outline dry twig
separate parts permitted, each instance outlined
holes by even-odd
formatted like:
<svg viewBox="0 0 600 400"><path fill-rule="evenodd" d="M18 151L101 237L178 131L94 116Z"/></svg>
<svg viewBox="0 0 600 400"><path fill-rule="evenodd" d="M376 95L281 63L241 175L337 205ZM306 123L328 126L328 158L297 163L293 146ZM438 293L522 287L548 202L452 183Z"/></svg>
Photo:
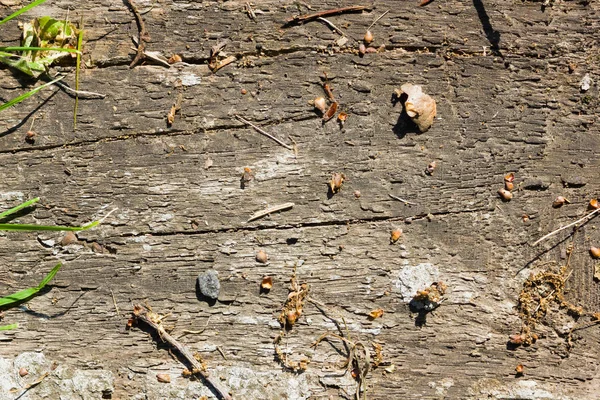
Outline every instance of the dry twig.
<svg viewBox="0 0 600 400"><path fill-rule="evenodd" d="M252 123L241 117L237 115L235 115L236 118L242 122L248 125L254 129L259 133L273 140L279 144L287 149L291 150L295 149L293 147L288 145L283 142Z"/></svg>
<svg viewBox="0 0 600 400"><path fill-rule="evenodd" d="M137 50L136 55L130 64L130 68L132 68L140 61L145 57L145 46L147 41L149 41L150 37L140 13L132 0L125 0L135 17L139 32L139 41Z"/></svg>
<svg viewBox="0 0 600 400"><path fill-rule="evenodd" d="M163 341L169 344L177 350L189 363L192 367L192 373L200 375L205 381L209 383L222 399L227 400L232 400L232 399L227 390L222 387L219 382L211 377L204 367L189 350L189 349L181 344L167 332L161 323L162 317L139 304L134 305L133 315L133 319L143 322L155 330Z"/></svg>
<svg viewBox="0 0 600 400"><path fill-rule="evenodd" d="M389 195L390 197L394 199L409 205L416 205L416 203L410 202L404 199L394 195L390 194Z"/></svg>
<svg viewBox="0 0 600 400"><path fill-rule="evenodd" d="M587 222L587 220L591 219L596 213L600 212L600 208L593 211L581 218L569 224L559 228L542 237L532 244L533 247L542 241L550 237L563 230L580 223Z"/></svg>
<svg viewBox="0 0 600 400"><path fill-rule="evenodd" d="M295 204L290 202L291 203L283 203L283 204L270 207L264 210L259 211L253 214L250 217L247 221L248 222L255 220L272 213L292 208Z"/></svg>
<svg viewBox="0 0 600 400"><path fill-rule="evenodd" d="M295 16L287 20L283 27L286 27L301 24L315 20L321 17L324 17L346 13L357 12L370 9L370 6L350 6L346 7L328 10L323 11L312 14L305 15L299 16Z"/></svg>

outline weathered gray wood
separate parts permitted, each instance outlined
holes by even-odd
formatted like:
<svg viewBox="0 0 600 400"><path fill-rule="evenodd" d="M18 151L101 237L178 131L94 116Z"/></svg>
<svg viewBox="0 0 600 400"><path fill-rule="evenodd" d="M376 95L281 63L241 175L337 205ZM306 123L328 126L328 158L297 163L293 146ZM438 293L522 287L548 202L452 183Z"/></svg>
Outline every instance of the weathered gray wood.
<svg viewBox="0 0 600 400"><path fill-rule="evenodd" d="M438 0L421 9L412 2L376 1L371 12L330 17L331 21L357 39L379 14L391 10L373 29L376 47L384 43L385 51L359 58L356 41L337 48L338 35L318 21L281 29L287 17L353 4L327 1L307 7L291 1L255 1L252 8L265 11L254 23L243 11L245 2L140 2L150 34L147 50L181 54L187 65L168 69L150 64L127 68L133 56L131 36L138 34L132 15L121 1L79 3L70 16L84 15L87 35L86 59L90 67L82 75L82 89L108 94L106 99L80 101L77 131L72 131L72 99L49 90L3 113L0 123L0 203L5 209L27 198L42 196L42 205L19 222L80 224L119 208L101 227L77 234L81 243L61 247L61 234L9 233L0 238L1 294L36 284L57 259L66 261L49 292L7 312L4 322L20 322L21 328L1 334L0 357L7 362L0 372L11 383L21 354L36 351L70 371L50 376L26 396L100 397L102 387L116 398L192 398L211 394L201 383L178 377L183 367L141 330L124 328L133 303L147 300L156 312L174 314L164 322L173 325L176 338L186 329L204 332L182 336L181 341L201 354L212 373L222 377L236 399L353 398L354 381L338 367L344 357L324 342L314 350L310 343L334 325L311 304L283 345L288 351L313 357L306 373L286 373L274 359L272 339L280 332L276 318L285 300L293 265L302 259L297 275L315 297L345 319L354 338L383 345L385 361L397 366L391 374L379 367L368 375L369 399L509 398L596 399L598 385L598 326L577 332L570 353L558 333L574 321L555 311L539 329L545 336L530 348L506 349L507 337L521 328L515 307L524 279L544 261L563 262L567 231L533 249L528 243L581 216L589 199L599 194L598 85L581 94L578 84L587 72L598 82L598 3L558 2L542 11L541 2L463 2ZM448 299L419 328L395 286L401 270L429 262L449 286ZM402 107L391 103L393 90L406 82L421 84L437 101L439 118L425 135L394 130ZM586 248L600 240L593 220L578 236L567 297L590 312L600 311L600 292ZM326 72L342 109L351 115L342 130L333 120L324 125L308 101L323 95L320 76ZM222 301L211 306L196 299L195 276L211 267L220 272ZM206 66L211 46L229 39L225 52L240 59L214 74ZM18 77L5 68L0 71L0 99L8 100L24 90ZM287 143L297 142L297 156L233 118L238 113ZM510 203L502 203L496 193L508 171L515 171L518 190ZM168 129L165 116L177 97L177 78L183 81L182 113ZM63 15L72 2L50 1L27 15ZM293 209L246 223L255 211L286 202L296 203ZM326 185L334 171L347 176L342 191L329 199ZM0 35L0 45L14 44L19 34L15 24L6 24ZM23 139L35 110L36 143L32 146ZM72 370L89 382L107 382L94 388L78 389ZM274 289L259 295L259 284L265 274L274 277ZM257 175L243 190L239 186L244 166ZM399 244L389 245L390 230L398 226L405 232ZM560 193L573 203L557 210L549 206ZM256 263L255 252L262 248L270 255L268 265ZM368 312L381 306L386 312L380 320L368 321ZM157 372L171 372L172 384L157 383ZM408 206L389 197L390 192L418 205ZM565 188L562 182L578 179L586 185ZM435 159L438 167L431 177L423 171ZM525 364L525 377L515 378L514 367ZM500 35L496 54L491 50L495 36L487 24ZM122 315L115 313L113 294Z"/></svg>

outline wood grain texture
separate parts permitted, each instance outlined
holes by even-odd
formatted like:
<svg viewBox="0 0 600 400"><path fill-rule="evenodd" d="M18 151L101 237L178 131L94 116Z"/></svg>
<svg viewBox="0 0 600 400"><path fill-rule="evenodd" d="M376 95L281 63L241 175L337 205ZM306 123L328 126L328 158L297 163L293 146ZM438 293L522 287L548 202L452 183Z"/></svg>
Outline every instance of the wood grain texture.
<svg viewBox="0 0 600 400"><path fill-rule="evenodd" d="M367 378L369 399L596 398L600 383L598 326L576 332L570 352L560 334L574 321L556 309L538 327L543 336L533 347L507 350L508 335L519 331L521 323L515 308L524 280L544 262L564 263L567 231L533 248L529 244L554 229L583 215L587 201L599 193L598 85L583 93L578 86L585 73L599 80L600 8L596 2L570 1L543 7L541 2L436 1L420 9L414 2L372 1L371 11L328 18L356 40L382 12L391 11L372 28L375 46L385 45L384 51L359 57L357 41L338 46L339 35L318 21L282 29L288 17L361 3L326 1L307 7L295 1L255 1L256 23L244 11L245 1L171 1L139 2L150 36L146 50L181 55L185 63L169 68L145 63L129 70L137 28L132 15L121 1L82 2L69 15L85 17L86 39L81 89L108 94L104 100L80 100L77 131L72 129L72 98L49 89L2 114L0 125L0 204L3 209L39 195L42 204L18 221L49 224L82 224L119 208L102 226L78 234L79 243L60 246L61 234L8 233L0 237L0 289L3 294L36 284L58 259L66 262L48 292L6 313L4 322L20 322L20 329L1 333L0 358L11 361L24 352L42 351L46 358L77 371L108 372L114 386L102 395L109 398L190 398L213 395L200 383L178 377L183 366L140 329L125 330L132 303L146 301L174 327L172 335L179 338L185 329L204 332L182 336L180 340L201 354L211 372L221 377L236 399L354 398L354 383L338 366L345 358L331 345L309 346L317 337L335 326L311 304L284 344L294 354L312 357L308 370L300 375L287 372L275 361L272 341L280 331L276 318L287 296L293 265L297 263L300 282L310 284L310 294L346 319L352 337L382 344L385 361L397 366L392 374L376 368ZM398 277L402 269L431 264L449 287L447 299L420 327L398 291ZM600 240L594 219L578 235L567 297L590 312L600 311L600 292L586 248ZM418 84L437 101L438 117L425 135L405 130L399 118L402 105L392 103L393 90L408 82ZM326 72L341 110L350 115L342 129L332 120L324 125L309 101L323 94L322 77ZM221 300L212 306L196 298L195 277L211 267L221 277ZM60 388L61 376L55 374L27 393L31 400L54 394L85 398L74 386ZM0 100L12 99L30 84L6 69L0 69ZM238 60L213 74L207 65L211 47L226 39L224 52ZM233 118L237 113L287 143L297 142L298 154L282 147ZM517 189L511 202L502 204L496 193L509 171L515 172ZM71 1L50 1L26 14L63 16ZM290 201L294 208L247 223L253 212ZM347 176L341 192L328 199L327 183L335 171ZM178 94L179 79L182 85L182 110L169 129L165 119ZM19 34L15 23L0 31L0 45L15 44ZM275 287L267 294L258 293L263 276L272 275ZM252 168L256 176L243 190L239 187L244 167ZM400 243L390 246L389 233L395 226L404 229ZM37 135L33 146L24 140L34 115ZM557 194L573 202L557 210L550 207ZM172 384L157 383L155 374L171 372ZM259 248L270 255L266 265L254 261ZM384 317L369 322L369 311L382 307ZM69 72L66 82L73 84L73 65L54 69ZM526 376L516 379L513 368L521 362ZM434 159L438 166L431 177L423 171ZM390 193L417 204L408 206L389 197Z"/></svg>

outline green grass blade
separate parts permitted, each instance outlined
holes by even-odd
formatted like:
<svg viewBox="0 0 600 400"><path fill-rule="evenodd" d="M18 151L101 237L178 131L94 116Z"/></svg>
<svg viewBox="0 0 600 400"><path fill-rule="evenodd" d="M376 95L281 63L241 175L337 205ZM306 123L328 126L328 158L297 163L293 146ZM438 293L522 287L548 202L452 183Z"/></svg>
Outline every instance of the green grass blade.
<svg viewBox="0 0 600 400"><path fill-rule="evenodd" d="M60 80L64 78L65 77L60 77L50 82L49 82L37 87L30 91L11 100L4 104L0 105L0 111L4 111L3 110L21 102L33 95L44 88L51 85Z"/></svg>
<svg viewBox="0 0 600 400"><path fill-rule="evenodd" d="M0 326L0 331L10 330L18 328L18 323L16 323L12 324L3 326Z"/></svg>
<svg viewBox="0 0 600 400"><path fill-rule="evenodd" d="M17 46L10 47L0 47L0 51L8 52L13 51L52 51L61 52L76 53L80 52L76 49L69 48L53 47L37 47Z"/></svg>
<svg viewBox="0 0 600 400"><path fill-rule="evenodd" d="M0 25L1 25L16 17L25 12L45 2L47 0L36 0L28 5L23 7L7 17L0 21Z"/></svg>
<svg viewBox="0 0 600 400"><path fill-rule="evenodd" d="M41 199L38 197L23 203L15 207L1 213L0 214L0 219L1 219L9 215L19 211L37 202Z"/></svg>
<svg viewBox="0 0 600 400"><path fill-rule="evenodd" d="M17 292L5 297L0 298L0 308L5 308L19 302L26 300L37 293L47 285L54 277L63 264L59 263L52 269L40 283L38 286L30 288Z"/></svg>
<svg viewBox="0 0 600 400"><path fill-rule="evenodd" d="M98 225L101 221L94 221L90 223L82 226L51 226L28 224L0 224L0 231L80 231L90 229Z"/></svg>

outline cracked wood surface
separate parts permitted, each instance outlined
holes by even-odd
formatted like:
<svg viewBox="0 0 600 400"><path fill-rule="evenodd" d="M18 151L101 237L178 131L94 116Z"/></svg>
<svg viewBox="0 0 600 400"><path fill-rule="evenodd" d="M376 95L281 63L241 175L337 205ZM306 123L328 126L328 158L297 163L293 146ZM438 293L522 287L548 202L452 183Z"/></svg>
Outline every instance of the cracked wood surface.
<svg viewBox="0 0 600 400"><path fill-rule="evenodd" d="M147 300L157 313L170 313L176 338L186 329L203 333L184 335L180 341L201 353L210 370L222 377L236 399L353 397L352 379L339 377L343 357L331 346L309 347L332 324L311 304L284 344L288 351L313 357L307 371L299 375L283 372L274 359L272 339L280 332L276 316L285 300L293 265L300 260L299 280L310 285L310 294L346 319L352 337L382 343L385 361L397 366L392 374L376 368L367 378L369 399L503 398L529 386L538 391L529 398L593 398L600 383L598 326L577 332L571 352L559 334L571 320L549 317L540 328L545 336L532 347L507 350L507 336L520 330L520 322L515 307L524 279L544 261L564 262L567 231L533 249L528 245L546 233L581 216L588 200L598 194L598 85L583 94L578 87L585 73L599 80L599 4L570 1L543 8L540 2L436 1L421 9L412 2L373 1L368 12L332 16L329 20L358 40L374 19L389 8L390 12L372 28L375 46L385 45L385 51L360 58L354 41L338 46L339 35L318 21L282 29L289 17L353 4L326 0L308 10L300 1L255 1L256 23L244 12L245 2L136 1L151 35L146 50L181 55L185 63L168 68L146 64L129 70L137 28L132 14L119 0L79 4L69 15L85 17L87 69L81 75L81 89L108 94L105 100L80 100L77 131L72 132L72 101L65 93L48 90L3 113L0 123L1 203L4 209L38 195L43 203L18 221L52 224L80 224L119 208L101 227L78 234L79 243L60 246L61 234L10 233L0 237L1 293L35 285L57 258L66 261L48 293L6 313L5 322L20 322L21 329L2 333L0 356L10 358L26 351L41 350L49 358L82 370L105 369L114 375L112 398L189 398L210 392L179 376L169 385L155 383L156 371L179 374L183 367L141 330L124 330L133 303ZM399 273L406 267L433 264L449 288L448 299L419 327L396 287ZM577 238L568 297L591 312L600 311L600 293L586 249L600 239L593 220ZM437 101L438 117L427 134L408 133L399 119L401 104L391 104L392 91L406 82L418 84ZM333 120L324 125L308 101L323 95L320 76L326 73L342 110L351 115L342 129ZM222 283L220 300L212 307L196 298L195 277L210 267L218 270ZM7 69L0 69L0 98L3 102L23 92L24 81ZM225 55L235 55L238 60L213 74L207 67L210 48L226 39ZM504 204L495 196L505 173L515 171L518 189L512 201ZM298 154L283 148L233 118L237 113L287 143L297 142ZM26 14L63 16L72 2L50 1ZM294 208L247 223L253 212L289 201ZM326 185L334 171L347 176L341 192L328 199ZM183 88L182 110L169 129L165 116L177 98L179 81ZM15 23L2 26L0 45L14 45L19 33ZM259 284L265 274L274 277L274 289L259 295ZM255 171L255 179L241 190L240 178L245 166ZM404 230L400 244L389 245L389 233L396 226ZM557 210L549 207L559 193L573 203ZM381 306L386 312L380 320L368 321L368 312ZM256 263L254 256L262 248L270 255L268 265ZM34 115L35 145L23 140ZM514 378L514 367L521 362L527 368L524 378ZM438 165L432 177L423 172L433 159ZM390 193L417 204L408 206L389 197ZM122 315L115 313L113 294ZM73 72L72 65L56 69Z"/></svg>

